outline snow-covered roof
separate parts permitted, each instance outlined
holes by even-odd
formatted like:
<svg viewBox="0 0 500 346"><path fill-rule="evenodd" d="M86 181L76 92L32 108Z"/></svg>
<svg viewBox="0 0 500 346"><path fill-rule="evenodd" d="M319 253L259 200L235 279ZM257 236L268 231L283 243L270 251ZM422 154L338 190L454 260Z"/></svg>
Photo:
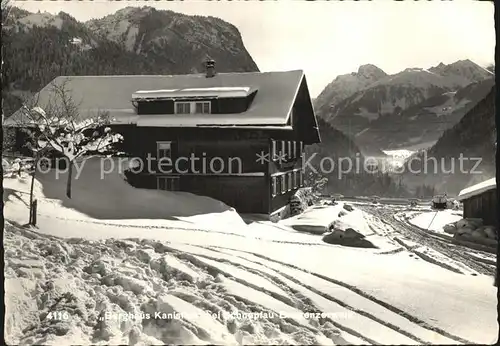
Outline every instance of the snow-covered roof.
<svg viewBox="0 0 500 346"><path fill-rule="evenodd" d="M496 178L492 178L488 180L487 180L475 185L469 187L460 191L459 195L456 200L462 201L478 195L484 192L494 189L496 189Z"/></svg>
<svg viewBox="0 0 500 346"><path fill-rule="evenodd" d="M132 100L136 101L145 100L172 99L181 98L204 97L229 98L234 97L247 97L250 93L250 91L254 91L255 89L248 87L208 87L206 88L187 88L181 89L159 90L143 90L137 91L132 94Z"/></svg>
<svg viewBox="0 0 500 346"><path fill-rule="evenodd" d="M297 113L297 118L305 125L300 125L306 144L319 142L320 138L314 111L308 94L307 85L303 71L296 70L292 71L231 73L219 73L208 79L205 74L173 75L126 75L104 76L62 76L56 78L36 95L39 106L45 109L48 104L61 102L53 91L53 85L65 85L74 102L78 107L82 117L95 116L96 110L108 113L113 124L143 124L139 126L154 126L144 124L154 122L158 126L211 126L215 127L231 125L238 126L288 126L294 105L299 101L301 111ZM175 115L175 121L170 118L174 115L161 115L164 119L164 125L160 125L157 117L137 115L132 102L132 95L142 98L164 96L200 95L201 92L207 95L222 95L226 97L230 95L255 95L247 110L243 112L230 114L205 114L201 117L194 114L182 115ZM23 114L18 111L4 121L4 125L14 126L20 122Z"/></svg>

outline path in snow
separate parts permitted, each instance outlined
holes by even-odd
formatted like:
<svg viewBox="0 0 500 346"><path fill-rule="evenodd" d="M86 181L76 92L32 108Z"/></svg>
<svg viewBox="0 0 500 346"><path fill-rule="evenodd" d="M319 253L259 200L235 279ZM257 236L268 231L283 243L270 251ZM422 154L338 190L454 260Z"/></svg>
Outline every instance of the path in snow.
<svg viewBox="0 0 500 346"><path fill-rule="evenodd" d="M463 274L476 275L480 273L493 276L496 271L496 265L491 262L478 259L480 257L495 258L489 253L472 249L459 245L453 243L453 238L430 232L421 229L409 223L406 218L401 217L390 208L379 208L375 209L366 205L364 209L369 210L376 215L385 223L385 227L391 229L391 233L398 236L391 237L408 250L414 253L421 258L431 263L435 264L452 271Z"/></svg>
<svg viewBox="0 0 500 346"><path fill-rule="evenodd" d="M190 245L170 244L142 239L93 241L80 239L64 240L8 225L4 238L6 253L6 298L6 302L17 302L7 305L7 319L6 330L11 343L61 344L65 343L124 344L202 343L291 344L376 344L388 342L402 344L440 343L449 344L470 342L430 325L349 285L302 270L257 254L221 248L206 248ZM129 313L135 316L159 311L185 313L187 318L163 319L159 318L122 320L102 319L107 315L117 317ZM283 316L255 319L248 316L233 320L228 317L234 310L243 313L277 313ZM47 311L67 312L69 317L59 320L48 320ZM316 318L306 318L302 312L335 314ZM23 316L21 321L15 316Z"/></svg>

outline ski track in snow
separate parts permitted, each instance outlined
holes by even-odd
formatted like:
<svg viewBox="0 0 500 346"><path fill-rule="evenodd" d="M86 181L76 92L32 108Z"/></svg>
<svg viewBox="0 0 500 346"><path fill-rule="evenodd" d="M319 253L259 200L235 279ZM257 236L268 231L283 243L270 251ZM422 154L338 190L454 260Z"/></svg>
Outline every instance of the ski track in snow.
<svg viewBox="0 0 500 346"><path fill-rule="evenodd" d="M16 289L16 285L38 282L25 291L30 293L18 304L17 310L7 318L6 327L14 338L13 343L57 344L70 343L77 337L94 336L90 339L81 343L108 344L220 343L259 344L383 344L389 341L399 344L427 344L432 343L451 344L472 342L450 334L419 319L352 286L255 253L221 247L201 246L136 239L120 240L105 240L61 239L8 225L4 235L6 272L6 296ZM176 312L188 312L194 316L184 319L149 319L122 321L101 318L106 314L145 313L155 311ZM256 320L246 317L235 320L222 316L215 319L206 313L237 311L251 313L282 312L290 314L285 318L274 317ZM48 320L47 311L67 311L71 317L67 320ZM335 313L345 318L330 317L306 319L302 312ZM16 332L17 318L26 319L29 327Z"/></svg>
<svg viewBox="0 0 500 346"><path fill-rule="evenodd" d="M8 223L4 234L6 307L6 334L10 344L128 344L133 345L174 344L437 344L473 343L470 338L481 338L472 327L466 334L450 325L447 319L434 319L428 306L425 311L416 309L411 302L395 300L383 292L374 296L372 292L382 286L353 279L357 286L350 284L351 276L338 272L347 282L337 279L335 272L302 269L300 265L312 268L308 262L293 261L297 266L291 265L279 251L307 251L311 254L326 250L327 259L342 260L342 253L356 261L356 253L378 256L382 266L389 265L393 254L405 251L453 271L471 274L473 270L426 247L426 240L418 244L405 237L404 226L378 209L365 213L361 208L340 220L354 222L364 235L381 246L372 250L352 248L348 251L340 246L322 243L321 236L292 232L284 225L257 223L245 230L243 220L236 214L223 214L215 223L209 214L208 201L187 200L190 205L203 216L177 220L164 220L160 217L138 220L126 217L97 219L79 211L66 207L55 199L46 199L40 189L38 221L39 230ZM8 217L20 221L27 213L25 196L21 192L25 186L11 181L15 192L9 195ZM315 222L323 222L339 212L325 209L316 216ZM156 312L187 314L183 316L146 318ZM248 314L268 314L260 319L246 315L230 318L233 312ZM97 202L107 208L110 200L103 194ZM50 318L49 312L67 313L66 318ZM141 318L124 318L127 313ZM248 242L250 246L239 246L239 242ZM388 285L390 290L404 285ZM484 266L490 257L480 259ZM260 247L269 247L269 251L259 251ZM106 183L96 190L106 190ZM165 212L158 207L159 216ZM405 208L392 208L394 212Z"/></svg>
<svg viewBox="0 0 500 346"><path fill-rule="evenodd" d="M481 273L488 275L493 275L496 270L496 262L481 258L485 256L491 258L491 255L482 251L475 250L452 244L452 238L421 229L416 226L411 224L406 217L402 214L387 210L381 209L377 210L373 209L374 214L380 216L380 220L385 226L385 230L381 234L396 242L404 248L427 262L434 264L451 271L462 274L477 275ZM376 228L369 226L373 231L377 232ZM462 261L453 260L453 258L458 258Z"/></svg>

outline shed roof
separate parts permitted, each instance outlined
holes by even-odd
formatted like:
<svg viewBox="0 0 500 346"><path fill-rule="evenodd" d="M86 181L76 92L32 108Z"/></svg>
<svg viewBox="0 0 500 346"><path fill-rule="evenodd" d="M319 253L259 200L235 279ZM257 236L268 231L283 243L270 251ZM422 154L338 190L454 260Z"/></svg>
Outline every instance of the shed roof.
<svg viewBox="0 0 500 346"><path fill-rule="evenodd" d="M461 190L457 198L457 200L462 201L481 194L487 191L494 189L496 189L497 185L496 184L496 178L492 178L477 184L469 187L465 189Z"/></svg>

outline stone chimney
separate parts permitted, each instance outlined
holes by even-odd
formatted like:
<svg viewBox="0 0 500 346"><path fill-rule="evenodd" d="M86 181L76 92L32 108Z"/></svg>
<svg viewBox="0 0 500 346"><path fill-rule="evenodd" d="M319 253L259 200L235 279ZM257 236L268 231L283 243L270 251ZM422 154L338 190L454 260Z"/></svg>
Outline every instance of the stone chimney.
<svg viewBox="0 0 500 346"><path fill-rule="evenodd" d="M214 77L216 73L215 70L215 61L211 59L209 59L205 62L206 72L206 78L210 78Z"/></svg>

